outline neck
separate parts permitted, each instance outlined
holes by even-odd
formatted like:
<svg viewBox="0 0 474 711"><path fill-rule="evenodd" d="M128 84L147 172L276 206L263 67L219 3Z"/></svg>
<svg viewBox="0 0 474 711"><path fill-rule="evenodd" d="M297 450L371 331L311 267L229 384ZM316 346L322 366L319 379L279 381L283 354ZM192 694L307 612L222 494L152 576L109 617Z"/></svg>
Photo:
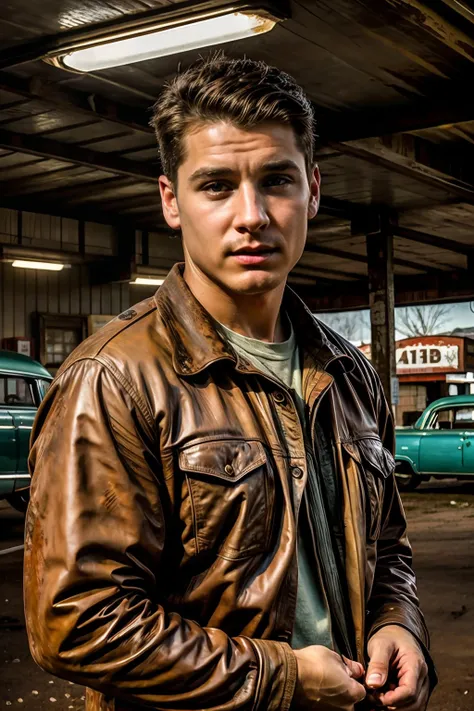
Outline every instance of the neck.
<svg viewBox="0 0 474 711"><path fill-rule="evenodd" d="M189 268L186 263L184 274L184 278L188 286L195 297L215 320L241 335L268 342L282 342L288 337L284 330L280 313L285 284L283 283L271 291L261 294L245 295L226 292L195 268Z"/></svg>

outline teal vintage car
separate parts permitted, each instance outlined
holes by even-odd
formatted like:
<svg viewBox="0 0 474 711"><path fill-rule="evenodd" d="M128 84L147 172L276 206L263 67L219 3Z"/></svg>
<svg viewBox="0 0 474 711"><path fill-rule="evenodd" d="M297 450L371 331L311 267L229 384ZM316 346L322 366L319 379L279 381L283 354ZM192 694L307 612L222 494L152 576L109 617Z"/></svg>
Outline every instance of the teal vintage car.
<svg viewBox="0 0 474 711"><path fill-rule="evenodd" d="M432 476L437 478L474 479L474 395L462 395L443 398L435 401L426 408L412 428L396 428L396 472L399 489L413 490L424 480L429 480Z"/></svg>
<svg viewBox="0 0 474 711"><path fill-rule="evenodd" d="M29 440L33 422L39 405L52 379L51 375L41 364L26 356L12 351L0 351L0 499L5 499L18 510L24 511L27 505L30 479L27 462L29 451Z"/></svg>

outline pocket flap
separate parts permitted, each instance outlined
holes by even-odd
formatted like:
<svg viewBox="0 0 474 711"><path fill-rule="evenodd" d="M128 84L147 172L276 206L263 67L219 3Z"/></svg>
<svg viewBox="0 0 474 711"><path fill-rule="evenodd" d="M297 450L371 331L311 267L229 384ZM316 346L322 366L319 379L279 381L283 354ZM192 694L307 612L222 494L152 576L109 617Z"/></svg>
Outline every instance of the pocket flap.
<svg viewBox="0 0 474 711"><path fill-rule="evenodd" d="M255 469L263 465L266 461L265 451L262 444L256 441L234 440L222 440L205 442L190 446L180 452L179 459L180 470L201 474L208 475L231 482L239 480Z"/></svg>
<svg viewBox="0 0 474 711"><path fill-rule="evenodd" d="M384 479L392 475L395 469L395 460L391 453L384 447L380 438L376 437L370 438L362 438L356 442L358 448L362 459L372 470L375 473L381 475Z"/></svg>

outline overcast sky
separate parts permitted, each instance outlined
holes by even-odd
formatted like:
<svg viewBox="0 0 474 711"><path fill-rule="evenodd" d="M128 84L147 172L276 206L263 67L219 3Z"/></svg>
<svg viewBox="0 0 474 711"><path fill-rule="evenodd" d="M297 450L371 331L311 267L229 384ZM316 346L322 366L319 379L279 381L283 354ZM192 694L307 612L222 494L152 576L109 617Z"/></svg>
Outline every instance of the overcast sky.
<svg viewBox="0 0 474 711"><path fill-rule="evenodd" d="M450 310L440 325L435 331L437 333L444 333L449 332L457 328L465 328L474 327L474 302L462 302L464 303L449 304ZM368 310L363 311L347 312L344 314L353 316L357 323L356 335L351 339L357 342L370 343L370 319ZM330 326L337 329L336 324L330 321L334 318L334 314L327 314L319 313L315 315L322 320L328 322ZM405 337L402 333L396 330L396 339L399 340Z"/></svg>

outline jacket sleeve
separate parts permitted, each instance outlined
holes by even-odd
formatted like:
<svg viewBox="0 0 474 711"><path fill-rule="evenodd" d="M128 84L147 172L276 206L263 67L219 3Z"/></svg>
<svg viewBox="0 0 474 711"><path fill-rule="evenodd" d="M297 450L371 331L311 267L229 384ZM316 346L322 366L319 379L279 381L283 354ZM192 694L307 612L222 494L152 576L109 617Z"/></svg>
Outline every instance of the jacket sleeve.
<svg viewBox="0 0 474 711"><path fill-rule="evenodd" d="M71 365L53 384L41 407L33 430L30 463L32 478L31 501L27 517L25 553L25 609L30 648L36 663L49 672L132 704L149 705L157 709L184 711L190 709L266 709L287 711L293 695L296 676L296 660L289 646L280 642L228 636L220 629L206 628L166 608L165 593L166 526L162 507L163 485L155 436L134 392L121 375L90 358Z"/></svg>
<svg viewBox="0 0 474 711"><path fill-rule="evenodd" d="M419 604L415 575L412 566L412 550L408 539L406 517L396 483L395 475L392 471L385 481L381 530L377 545L377 553L373 585L367 609L368 619L368 639L383 626L397 624L411 632L419 643L428 665L432 689L437 684L436 671L428 651L430 642L429 635ZM384 396L381 385L379 385L378 394L379 402L378 406L380 435L384 446L393 457L395 450L395 432L392 414Z"/></svg>

